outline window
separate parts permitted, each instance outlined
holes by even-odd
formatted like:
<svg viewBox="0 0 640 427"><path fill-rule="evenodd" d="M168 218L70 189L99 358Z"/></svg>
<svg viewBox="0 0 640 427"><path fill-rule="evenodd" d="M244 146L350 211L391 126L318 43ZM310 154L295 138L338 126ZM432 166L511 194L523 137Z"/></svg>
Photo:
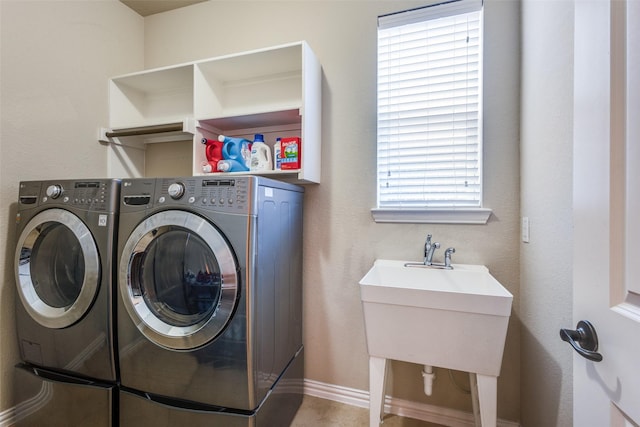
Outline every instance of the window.
<svg viewBox="0 0 640 427"><path fill-rule="evenodd" d="M377 173L378 203L373 212L376 221L411 222L486 222L491 211L482 207L482 0L460 0L379 17L378 22L378 108ZM478 212L481 220L473 219Z"/></svg>

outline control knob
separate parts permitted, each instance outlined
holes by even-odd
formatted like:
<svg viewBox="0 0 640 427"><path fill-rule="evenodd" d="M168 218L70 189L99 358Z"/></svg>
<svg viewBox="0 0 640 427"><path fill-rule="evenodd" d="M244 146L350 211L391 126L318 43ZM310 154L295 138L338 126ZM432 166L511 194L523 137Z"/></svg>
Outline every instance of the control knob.
<svg viewBox="0 0 640 427"><path fill-rule="evenodd" d="M62 191L62 187L59 185L55 184L47 187L46 192L47 196L52 198L54 199L58 198L61 195Z"/></svg>
<svg viewBox="0 0 640 427"><path fill-rule="evenodd" d="M184 195L185 189L184 184L177 182L176 183L172 183L168 188L168 193L172 199L179 199Z"/></svg>

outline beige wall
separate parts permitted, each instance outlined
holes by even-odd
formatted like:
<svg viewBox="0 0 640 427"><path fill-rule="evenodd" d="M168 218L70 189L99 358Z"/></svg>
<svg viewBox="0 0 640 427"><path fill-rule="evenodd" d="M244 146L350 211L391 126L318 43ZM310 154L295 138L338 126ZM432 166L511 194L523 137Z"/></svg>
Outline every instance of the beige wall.
<svg viewBox="0 0 640 427"><path fill-rule="evenodd" d="M221 1L214 0L171 12L147 17L145 21L145 67L150 68L301 40L307 40L323 65L323 113L322 184L308 186L305 198L304 294L306 363L305 376L310 379L360 389L368 389L368 362L358 283L375 258L420 259L425 236L429 231L441 244L457 247L454 262L487 264L492 273L515 294L514 318L511 323L499 387L499 417L512 420L519 419L519 323L518 319L519 269L518 243L519 187L519 2L492 0L485 2L485 178L485 205L495 211L490 223L484 226L408 224L375 224L369 210L375 205L376 63L376 19L378 15L424 5L425 1ZM421 366L398 363L393 365L392 394L398 397L471 411L470 397L455 389L444 370L438 372L434 395L428 399L423 393ZM464 375L456 374L458 382L467 382Z"/></svg>
<svg viewBox="0 0 640 427"><path fill-rule="evenodd" d="M531 243L521 245L522 391L522 427L548 426L569 427L573 425L572 378L573 350L559 339L558 330L562 328L573 327L572 312L572 196L573 104L573 39L574 5L572 1L524 0L523 5L522 90L521 144L522 215L530 218Z"/></svg>
<svg viewBox="0 0 640 427"><path fill-rule="evenodd" d="M106 123L106 77L140 69L154 67L307 39L323 66L323 115L322 184L306 186L304 269L306 378L358 389L368 389L368 367L358 283L375 258L420 259L426 233L432 233L437 241L457 249L453 262L485 264L514 295L514 308L499 385L499 417L518 421L520 413L519 201L519 116L520 4L516 1L490 0L485 1L485 98L484 133L485 205L495 212L487 225L374 224L369 211L375 204L375 86L376 16L421 5L426 1L211 1L153 16L141 22L113 1L36 3L45 9L35 8L34 3L2 0L2 134L1 189L3 226L10 223L18 179L35 179L55 176L78 177L106 173L106 149L95 142L95 129ZM424 396L419 366L394 362L390 392L397 397L471 411L470 397L454 388L445 371L439 370L432 397ZM10 367L16 359L13 334L12 230L9 226L2 265L4 282L1 297L2 368L0 409L6 407ZM74 133L57 132L60 124L73 125ZM464 375L456 374L459 382L467 381ZM34 18L40 25L33 29Z"/></svg>
<svg viewBox="0 0 640 427"><path fill-rule="evenodd" d="M14 298L13 259L15 234L14 229L18 184L21 179L102 177L106 175L106 148L98 143L96 137L98 127L107 125L107 78L141 68L143 59L143 19L115 0L93 1L44 1L0 0L0 7L1 101L0 150L0 273L0 411L11 405L13 366L18 360L13 311Z"/></svg>

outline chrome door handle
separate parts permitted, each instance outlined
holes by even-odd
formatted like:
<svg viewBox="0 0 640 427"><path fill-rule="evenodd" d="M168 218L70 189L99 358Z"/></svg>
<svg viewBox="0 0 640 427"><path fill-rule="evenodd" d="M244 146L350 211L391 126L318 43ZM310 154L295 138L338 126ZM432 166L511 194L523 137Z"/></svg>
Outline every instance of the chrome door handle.
<svg viewBox="0 0 640 427"><path fill-rule="evenodd" d="M576 330L560 329L560 336L562 340L567 342L582 356L591 361L599 362L603 360L603 356L597 352L598 348L598 339L595 329L590 322L583 320L578 322Z"/></svg>

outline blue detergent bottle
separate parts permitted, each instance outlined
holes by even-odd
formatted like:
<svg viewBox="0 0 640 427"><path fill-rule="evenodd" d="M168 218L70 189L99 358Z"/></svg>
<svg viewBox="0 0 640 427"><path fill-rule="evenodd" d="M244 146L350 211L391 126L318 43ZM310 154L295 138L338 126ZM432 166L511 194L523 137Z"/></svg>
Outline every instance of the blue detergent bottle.
<svg viewBox="0 0 640 427"><path fill-rule="evenodd" d="M238 170L248 171L250 169L251 149L251 142L244 138L232 137L221 135L219 135L218 140L223 143L222 152L223 159L237 161L240 165Z"/></svg>

